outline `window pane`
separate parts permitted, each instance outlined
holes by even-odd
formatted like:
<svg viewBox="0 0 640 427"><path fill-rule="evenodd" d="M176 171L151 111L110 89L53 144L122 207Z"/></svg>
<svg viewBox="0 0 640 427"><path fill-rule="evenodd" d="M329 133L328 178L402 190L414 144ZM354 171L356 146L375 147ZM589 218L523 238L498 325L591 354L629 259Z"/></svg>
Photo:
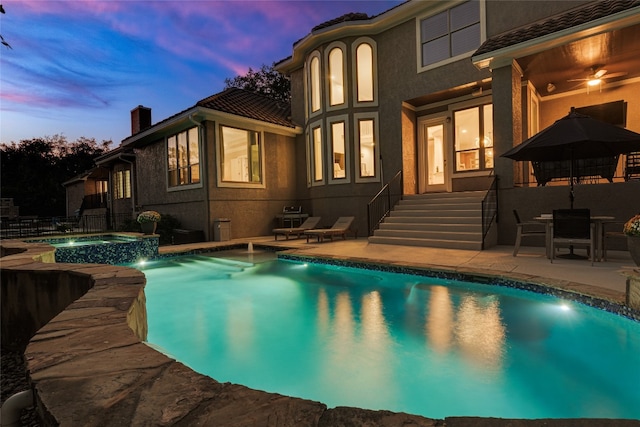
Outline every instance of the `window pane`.
<svg viewBox="0 0 640 427"><path fill-rule="evenodd" d="M333 157L333 178L346 178L345 167L345 126L344 122L338 122L336 123L332 123L331 128L331 134Z"/></svg>
<svg viewBox="0 0 640 427"><path fill-rule="evenodd" d="M199 156L198 133L198 128L193 128L188 131L188 142L189 160L189 164L193 165L194 164L199 163Z"/></svg>
<svg viewBox="0 0 640 427"><path fill-rule="evenodd" d="M455 128L456 170L474 170L479 169L479 156L480 138L479 115L479 108L476 107L468 109L454 112Z"/></svg>
<svg viewBox="0 0 640 427"><path fill-rule="evenodd" d="M184 167L188 163L187 158L187 133L183 132L178 135L178 168Z"/></svg>
<svg viewBox="0 0 640 427"><path fill-rule="evenodd" d="M221 126L222 132L222 159L223 181L244 182L249 181L247 132L242 130Z"/></svg>
<svg viewBox="0 0 640 427"><path fill-rule="evenodd" d="M483 106L483 114L484 136L483 140L485 163L485 168L490 169L494 167L493 144L493 130L492 103L487 105Z"/></svg>
<svg viewBox="0 0 640 427"><path fill-rule="evenodd" d="M452 32L471 25L480 21L480 14L479 3L476 1L469 1L450 9L451 32Z"/></svg>
<svg viewBox="0 0 640 427"><path fill-rule="evenodd" d="M329 55L329 67L330 89L330 104L335 105L344 104L344 93L343 70L343 51L339 48L333 48Z"/></svg>
<svg viewBox="0 0 640 427"><path fill-rule="evenodd" d="M371 118L366 120L360 120L358 123L359 132L360 158L360 177L371 177L375 176L375 152L374 129L374 122Z"/></svg>
<svg viewBox="0 0 640 427"><path fill-rule="evenodd" d="M373 55L372 48L368 43L363 43L358 46L356 51L357 61L357 89L358 91L357 98L359 102L374 101L373 90Z"/></svg>
<svg viewBox="0 0 640 427"><path fill-rule="evenodd" d="M168 166L169 170L173 170L177 168L177 157L176 138L177 137L173 136L169 138L168 139Z"/></svg>
<svg viewBox="0 0 640 427"><path fill-rule="evenodd" d="M250 181L258 183L261 182L261 166L260 151L259 137L257 132L248 132L250 150L249 151L251 159L250 165L251 169L250 174Z"/></svg>
<svg viewBox="0 0 640 427"><path fill-rule="evenodd" d="M424 19L421 23L421 41L422 43L447 35L449 31L448 27L447 16L447 12L443 12L434 16Z"/></svg>
<svg viewBox="0 0 640 427"><path fill-rule="evenodd" d="M123 198L131 198L131 177L130 170L125 170L123 176L124 185Z"/></svg>
<svg viewBox="0 0 640 427"><path fill-rule="evenodd" d="M450 58L449 43L449 37L443 37L424 44L422 49L423 63L422 65L424 66L438 62Z"/></svg>
<svg viewBox="0 0 640 427"><path fill-rule="evenodd" d="M451 55L454 56L471 51L475 51L480 45L480 24L476 24L474 25L451 34Z"/></svg>
<svg viewBox="0 0 640 427"><path fill-rule="evenodd" d="M319 59L315 57L311 59L310 68L310 80L311 111L314 112L320 110L320 66Z"/></svg>
<svg viewBox="0 0 640 427"><path fill-rule="evenodd" d="M321 127L313 128L313 146L314 168L314 181L321 181L323 178L323 170L322 147L322 136Z"/></svg>

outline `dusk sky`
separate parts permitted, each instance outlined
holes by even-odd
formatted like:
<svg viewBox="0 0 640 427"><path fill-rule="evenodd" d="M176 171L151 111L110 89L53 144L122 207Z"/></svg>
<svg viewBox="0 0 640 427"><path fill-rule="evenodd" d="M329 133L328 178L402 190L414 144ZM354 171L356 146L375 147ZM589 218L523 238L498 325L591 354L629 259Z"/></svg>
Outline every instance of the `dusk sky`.
<svg viewBox="0 0 640 427"><path fill-rule="evenodd" d="M113 140L113 149L130 134L130 110L140 104L152 109L152 123L157 122L193 105L199 100L223 90L225 79L245 74L249 67L259 69L263 64L270 65L291 55L293 43L307 35L313 26L350 12L362 12L376 16L404 0L350 1L308 0L270 1L211 0L189 1L7 1L1 2L6 14L0 15L0 33L13 49L0 46L0 142L6 143L59 134L73 141L82 136L98 141Z"/></svg>

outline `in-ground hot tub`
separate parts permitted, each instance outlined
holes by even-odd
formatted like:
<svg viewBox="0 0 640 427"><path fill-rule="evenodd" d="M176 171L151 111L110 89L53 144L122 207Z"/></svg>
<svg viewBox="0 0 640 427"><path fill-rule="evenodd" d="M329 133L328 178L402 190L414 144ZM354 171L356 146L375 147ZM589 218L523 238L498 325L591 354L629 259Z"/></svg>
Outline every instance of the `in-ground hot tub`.
<svg viewBox="0 0 640 427"><path fill-rule="evenodd" d="M159 238L155 236L141 236L137 234L110 233L95 235L80 235L41 239L29 239L28 242L42 242L50 244L56 248L55 255L56 262L67 263L98 263L115 265L136 262L140 260L157 256L158 252Z"/></svg>

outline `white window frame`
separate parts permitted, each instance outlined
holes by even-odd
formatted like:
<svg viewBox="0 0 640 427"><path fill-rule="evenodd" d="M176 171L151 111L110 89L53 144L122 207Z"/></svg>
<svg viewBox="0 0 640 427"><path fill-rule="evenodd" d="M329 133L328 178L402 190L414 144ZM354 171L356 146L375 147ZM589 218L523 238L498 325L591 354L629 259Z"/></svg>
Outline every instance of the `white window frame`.
<svg viewBox="0 0 640 427"><path fill-rule="evenodd" d="M416 17L415 24L416 50L416 60L417 72L420 73L452 63L463 59L470 58L477 49L486 39L486 0L471 0L479 2L480 34L480 38L479 45L474 49L464 53L424 66L422 64L422 51L421 28L421 24L423 20L434 16L440 13L447 12L451 9L469 0L460 0L454 4L448 3L438 8L434 8L430 13L422 15Z"/></svg>
<svg viewBox="0 0 640 427"><path fill-rule="evenodd" d="M180 191L203 187L203 161L202 138L200 130L200 126L195 126L190 128L177 132L166 137L164 145L165 149L165 172L166 187L167 191ZM189 134L192 129L195 129L197 133L198 161L198 167L199 181L194 183L171 185L169 178L169 138L176 137L180 134L183 133ZM187 146L190 146L189 140L187 140Z"/></svg>
<svg viewBox="0 0 640 427"><path fill-rule="evenodd" d="M265 151L265 144L264 131L256 126L246 123L231 121L219 122L215 125L216 145L216 155L217 159L216 166L216 170L217 186L227 188L249 188L253 189L260 188L266 188ZM222 127L232 128L249 132L257 132L260 146L260 162L261 178L260 182L243 182L223 181L223 148Z"/></svg>
<svg viewBox="0 0 640 427"><path fill-rule="evenodd" d="M380 182L381 178L380 152L379 123L379 117L377 112L371 113L357 113L353 115L354 131L354 146L355 182L357 183L363 183ZM374 126L373 130L374 134L374 157L375 155L374 161L375 175L368 177L361 177L361 159L359 123L362 120L374 120Z"/></svg>
<svg viewBox="0 0 640 427"><path fill-rule="evenodd" d="M327 111L333 111L346 108L348 105L349 89L348 91L349 81L347 71L347 48L345 44L341 42L333 42L325 50L326 76L324 80L326 84L325 99ZM331 101L332 85L331 80L330 57L330 53L335 49L340 49L342 53L342 73L343 95L343 102L332 106Z"/></svg>
<svg viewBox="0 0 640 427"><path fill-rule="evenodd" d="M495 157L494 160L494 168L484 168L474 169L466 171L462 170L457 170L457 158L455 130L455 121L454 116L455 112L476 107L482 109L484 105L493 104L491 96L487 96L480 98L466 101L450 105L448 110L449 112L449 117L453 118L451 133L451 145L450 152L452 161L450 163L451 171L454 177L463 177L486 176L494 172L495 166ZM495 133L494 135L493 146L495 151Z"/></svg>
<svg viewBox="0 0 640 427"><path fill-rule="evenodd" d="M322 58L319 51L314 51L309 56L305 64L305 88L306 100L305 105L307 117L312 117L321 114L323 111L323 73ZM318 62L318 95L319 109L313 112L313 91L312 74L311 63L314 58L317 58Z"/></svg>
<svg viewBox="0 0 640 427"><path fill-rule="evenodd" d="M328 153L326 157L332 161L328 162L328 184L345 184L351 182L351 164L350 155L351 149L349 125L349 117L347 114L327 118L327 133L326 137L327 143L327 149ZM333 132L333 123L344 123L344 147L345 151L344 156L344 169L345 177L341 178L334 178L334 165Z"/></svg>
<svg viewBox="0 0 640 427"><path fill-rule="evenodd" d="M378 80L377 57L377 45L375 41L368 37L360 37L351 44L352 50L351 52L353 68L352 78L353 96L353 104L355 107L378 106ZM363 44L367 44L371 46L372 52L372 72L373 94L373 101L358 101L358 67L357 48Z"/></svg>
<svg viewBox="0 0 640 427"><path fill-rule="evenodd" d="M127 199L131 198L131 169L122 169L114 172L113 187L113 195L115 200Z"/></svg>
<svg viewBox="0 0 640 427"><path fill-rule="evenodd" d="M307 144L307 165L308 187L326 185L326 158L325 129L322 120L318 120L308 125L306 136ZM318 180L315 179L315 161L314 130L319 128L321 133L320 148L320 152L322 164L321 167L322 179Z"/></svg>

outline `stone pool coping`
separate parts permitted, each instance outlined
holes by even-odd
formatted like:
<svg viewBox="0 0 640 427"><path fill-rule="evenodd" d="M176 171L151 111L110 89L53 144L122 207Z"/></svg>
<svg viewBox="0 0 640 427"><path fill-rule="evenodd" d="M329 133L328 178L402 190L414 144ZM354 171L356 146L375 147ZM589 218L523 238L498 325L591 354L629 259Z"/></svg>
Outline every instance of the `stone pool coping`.
<svg viewBox="0 0 640 427"><path fill-rule="evenodd" d="M322 403L255 390L239 385L219 382L200 374L158 352L142 342L146 336L146 313L144 296L145 274L132 268L94 264L53 264L53 248L49 245L3 240L0 244L2 259L2 321L6 324L5 314L17 316L12 320L38 312L42 307L30 303L29 292L57 296L49 308L51 319L42 318L25 351L29 379L43 425L127 425L324 426L442 426L455 427L478 426L539 426L542 420L514 420L468 417L453 417L437 420L409 414L341 407L329 409ZM546 426L640 426L640 420L604 420L600 419L556 420L543 420ZM5 305L13 300L12 313L5 313Z"/></svg>

